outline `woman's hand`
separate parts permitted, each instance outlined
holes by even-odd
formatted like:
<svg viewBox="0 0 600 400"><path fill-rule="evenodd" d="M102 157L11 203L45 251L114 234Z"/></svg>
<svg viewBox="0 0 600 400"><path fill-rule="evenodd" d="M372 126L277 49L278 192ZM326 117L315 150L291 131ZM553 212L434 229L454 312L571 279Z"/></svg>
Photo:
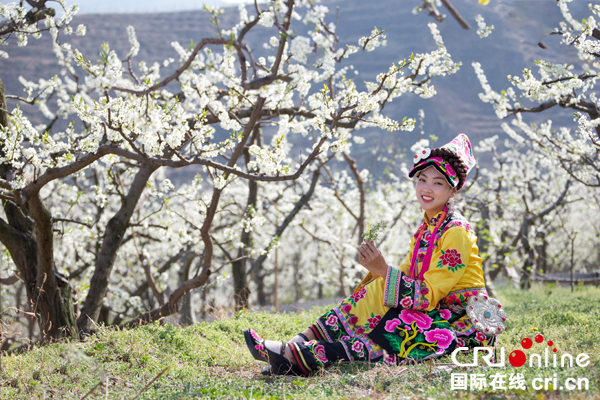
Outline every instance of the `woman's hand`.
<svg viewBox="0 0 600 400"><path fill-rule="evenodd" d="M365 239L359 248L359 260L360 264L369 270L373 275L378 276L385 278L387 274L388 266L383 257L381 253L375 246L374 242Z"/></svg>

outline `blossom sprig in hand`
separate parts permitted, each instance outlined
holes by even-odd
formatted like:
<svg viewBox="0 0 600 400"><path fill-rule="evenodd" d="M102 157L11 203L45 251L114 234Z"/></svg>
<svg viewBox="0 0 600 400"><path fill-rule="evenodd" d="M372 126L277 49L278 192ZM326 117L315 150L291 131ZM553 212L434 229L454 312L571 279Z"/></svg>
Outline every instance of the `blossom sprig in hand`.
<svg viewBox="0 0 600 400"><path fill-rule="evenodd" d="M369 240L374 242L379 240L379 236L380 232L381 231L387 227L387 223L379 221L374 226L371 222L367 222L365 231L362 235L364 239Z"/></svg>

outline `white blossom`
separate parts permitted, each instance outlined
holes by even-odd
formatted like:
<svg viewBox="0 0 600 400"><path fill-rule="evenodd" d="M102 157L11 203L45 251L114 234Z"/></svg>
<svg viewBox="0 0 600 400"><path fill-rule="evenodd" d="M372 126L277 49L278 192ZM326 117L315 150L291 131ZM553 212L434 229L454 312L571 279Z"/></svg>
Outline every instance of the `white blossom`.
<svg viewBox="0 0 600 400"><path fill-rule="evenodd" d="M490 35L493 29L494 29L494 25L488 26L486 24L483 17L479 14L475 16L475 17L478 27L477 34L478 34L480 38L484 38Z"/></svg>

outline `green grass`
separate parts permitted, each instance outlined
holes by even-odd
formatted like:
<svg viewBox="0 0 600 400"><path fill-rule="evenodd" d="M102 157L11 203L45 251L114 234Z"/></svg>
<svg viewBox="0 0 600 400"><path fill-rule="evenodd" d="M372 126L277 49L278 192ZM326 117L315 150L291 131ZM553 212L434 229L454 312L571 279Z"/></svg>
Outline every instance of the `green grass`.
<svg viewBox="0 0 600 400"><path fill-rule="evenodd" d="M450 391L450 372L441 369L431 374L429 364L393 368L380 365L347 364L333 367L309 378L264 377L259 373L264 365L254 360L246 349L242 331L251 327L268 339L286 339L301 331L329 307L322 307L298 314L241 313L234 317L223 316L213 323L200 323L184 329L171 326L154 325L127 331L104 329L85 342L52 344L17 356L3 357L0 375L0 399L54 398L59 399L81 398L101 382L87 398L131 399L165 368L170 368L145 390L139 398L149 399L236 398L259 399L294 398L484 398L542 399L547 398L600 398L599 338L600 328L600 289L595 287L579 287L572 295L569 289L537 286L527 292L504 287L498 296L508 315L507 331L499 337L499 346L505 346L507 368L493 368L485 366L453 369L454 373L481 373L488 378L495 373L523 373L528 386L528 391ZM591 354L591 364L585 368L547 368L513 367L507 362L510 352L520 348L521 338L541 334L562 352ZM552 377L556 373L560 383L569 377L588 378L590 387L588 391L532 390L531 379L538 377ZM543 344L535 344L529 352L543 353ZM451 363L450 357L435 361L436 363Z"/></svg>

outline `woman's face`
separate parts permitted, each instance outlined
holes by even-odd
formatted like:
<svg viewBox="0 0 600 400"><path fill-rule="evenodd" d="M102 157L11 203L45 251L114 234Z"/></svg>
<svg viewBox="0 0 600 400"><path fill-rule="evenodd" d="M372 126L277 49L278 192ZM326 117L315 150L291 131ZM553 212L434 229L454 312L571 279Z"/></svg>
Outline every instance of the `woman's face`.
<svg viewBox="0 0 600 400"><path fill-rule="evenodd" d="M418 201L422 209L426 212L429 219L433 218L438 212L442 211L448 200L455 195L457 190L450 186L443 175L433 167L429 167L422 171L417 176L416 193Z"/></svg>

